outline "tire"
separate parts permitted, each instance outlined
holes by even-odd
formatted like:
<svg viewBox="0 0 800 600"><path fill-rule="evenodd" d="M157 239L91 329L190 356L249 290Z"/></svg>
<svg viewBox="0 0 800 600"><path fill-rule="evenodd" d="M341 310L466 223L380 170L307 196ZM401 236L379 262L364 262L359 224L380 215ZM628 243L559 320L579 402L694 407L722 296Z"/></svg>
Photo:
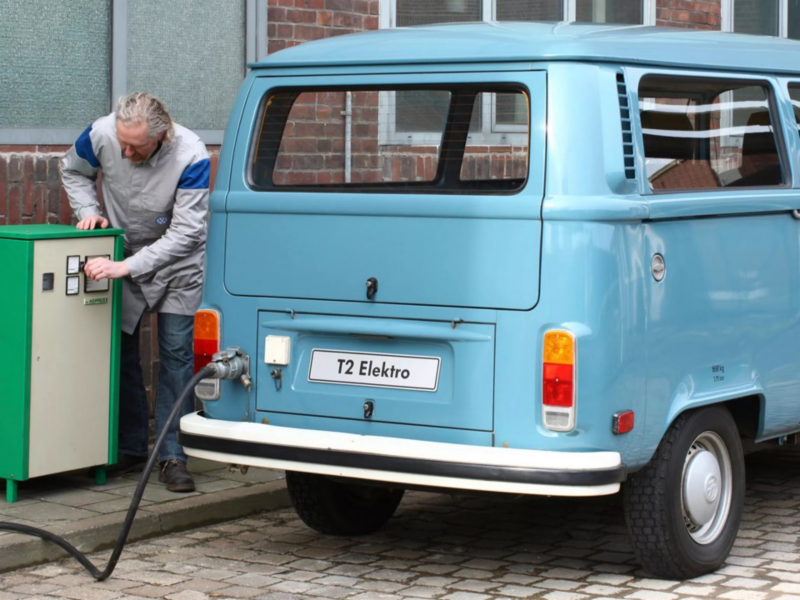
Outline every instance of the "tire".
<svg viewBox="0 0 800 600"><path fill-rule="evenodd" d="M713 406L681 414L669 428L648 465L631 477L624 487L624 512L634 552L645 570L659 577L669 579L684 579L696 577L716 570L726 559L735 541L742 515L745 485L744 462L740 438L734 419L725 407Z"/></svg>
<svg viewBox="0 0 800 600"><path fill-rule="evenodd" d="M405 490L373 485L355 483L350 480L335 479L320 475L286 471L287 487L292 504L299 517L309 527L321 533L342 536L367 534L378 530L392 517L403 496Z"/></svg>

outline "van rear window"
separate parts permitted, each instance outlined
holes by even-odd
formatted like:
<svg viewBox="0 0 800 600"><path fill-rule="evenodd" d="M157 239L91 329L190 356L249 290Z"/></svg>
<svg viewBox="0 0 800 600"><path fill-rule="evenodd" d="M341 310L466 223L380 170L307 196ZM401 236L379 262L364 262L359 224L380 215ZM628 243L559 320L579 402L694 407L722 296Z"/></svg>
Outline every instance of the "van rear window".
<svg viewBox="0 0 800 600"><path fill-rule="evenodd" d="M649 76L642 79L639 89L639 107L647 174L651 186L655 191L739 187L771 187L784 185L786 181L782 164L780 140L776 133L778 120L769 86L763 82L692 77Z"/></svg>
<svg viewBox="0 0 800 600"><path fill-rule="evenodd" d="M789 92L794 113L798 129L800 129L800 84L793 84L789 86Z"/></svg>
<svg viewBox="0 0 800 600"><path fill-rule="evenodd" d="M472 87L462 86L383 89L347 89L277 90L270 92L264 100L252 150L250 181L255 189L370 191L377 188L387 192L451 193L456 192L494 193L513 192L524 186L528 165L529 123L529 103L525 90L500 85Z"/></svg>

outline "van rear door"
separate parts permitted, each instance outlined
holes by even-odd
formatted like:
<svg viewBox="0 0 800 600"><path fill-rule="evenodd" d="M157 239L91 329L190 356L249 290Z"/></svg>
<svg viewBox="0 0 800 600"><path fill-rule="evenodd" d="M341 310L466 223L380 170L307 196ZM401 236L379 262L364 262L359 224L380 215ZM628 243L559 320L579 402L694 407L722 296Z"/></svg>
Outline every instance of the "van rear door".
<svg viewBox="0 0 800 600"><path fill-rule="evenodd" d="M246 102L240 131L252 131L250 138L238 135L233 164L245 167L232 174L227 204L225 288L234 295L339 301L526 310L539 300L540 208L543 195L546 73L528 70L466 73L256 78Z"/></svg>

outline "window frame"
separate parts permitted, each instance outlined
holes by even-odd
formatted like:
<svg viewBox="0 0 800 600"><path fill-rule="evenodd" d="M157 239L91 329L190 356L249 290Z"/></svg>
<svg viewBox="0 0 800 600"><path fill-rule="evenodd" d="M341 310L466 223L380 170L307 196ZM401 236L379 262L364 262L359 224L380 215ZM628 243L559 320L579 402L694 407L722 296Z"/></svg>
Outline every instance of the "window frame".
<svg viewBox="0 0 800 600"><path fill-rule="evenodd" d="M108 0L111 4L111 36L110 53L111 81L109 103L109 113L113 108L117 99L127 93L127 66L128 12L129 0ZM267 3L263 0L245 0L245 32L246 46L243 50L244 59L243 70L243 80L247 73L248 64L263 59L267 54ZM9 145L72 145L85 127L80 128L0 128L0 144ZM203 142L209 144L222 144L224 128L220 129L193 129Z"/></svg>
<svg viewBox="0 0 800 600"><path fill-rule="evenodd" d="M689 73L678 71L643 70L628 84L631 88L635 87L635 98L632 109L635 113L634 122L636 132L635 136L638 147L639 179L641 183L641 194L648 196L656 196L688 194L733 194L750 190L787 190L793 188L793 166L785 133L785 128L778 85L772 78L759 75L752 75L741 73ZM784 181L780 185L760 186L736 186L700 188L654 189L647 174L645 163L647 157L644 150L643 130L641 121L642 101L640 90L642 81L650 76L677 77L692 79L744 81L763 86L767 93L767 101L778 155Z"/></svg>
<svg viewBox="0 0 800 600"><path fill-rule="evenodd" d="M737 0L721 0L721 31L728 32L735 32L735 19L734 2ZM777 13L778 11L777 36L770 36L772 37L788 38L788 34L789 22L788 18L789 0L777 0L778 4Z"/></svg>
<svg viewBox="0 0 800 600"><path fill-rule="evenodd" d="M459 177L457 184L446 188L440 174L430 181L310 185L275 185L274 180L275 164L277 163L282 134L277 141L274 160L269 171L269 182L257 183L253 172L265 115L270 99L277 94L291 92L301 93L334 91L339 92L365 90L379 92L382 96L404 88L447 89L452 91L474 88L481 92L519 91L530 97L531 91L525 83L510 81L494 81L469 82L454 82L431 84L357 84L342 86L323 85L287 86L277 85L266 90L258 100L258 106L245 159L245 182L248 189L257 192L322 193L408 194L447 195L480 195L507 196L520 194L529 184L532 146L533 115L530 101L528 105L528 125L525 134L517 134L527 148L525 176L518 187L503 189L498 184L513 179L493 180L464 180ZM385 133L387 115L392 112L380 108L378 115L378 144L385 145L382 140ZM448 131L446 125L439 138L443 148ZM474 142L471 135L466 138L465 148ZM493 189L489 184L480 182L495 182L497 189ZM391 142L387 145L405 145ZM461 167L465 160L462 154Z"/></svg>
<svg viewBox="0 0 800 600"><path fill-rule="evenodd" d="M380 0L379 19L379 28L396 28L396 8L397 0ZM642 4L643 25L649 25L651 26L656 24L656 12L657 0L640 0ZM481 0L481 9L482 21L487 22L492 22L496 20L496 12L497 0ZM577 10L577 0L561 0L562 4L562 12L564 16L563 22L575 22ZM778 0L785 3L788 0ZM727 0L722 0L723 4Z"/></svg>

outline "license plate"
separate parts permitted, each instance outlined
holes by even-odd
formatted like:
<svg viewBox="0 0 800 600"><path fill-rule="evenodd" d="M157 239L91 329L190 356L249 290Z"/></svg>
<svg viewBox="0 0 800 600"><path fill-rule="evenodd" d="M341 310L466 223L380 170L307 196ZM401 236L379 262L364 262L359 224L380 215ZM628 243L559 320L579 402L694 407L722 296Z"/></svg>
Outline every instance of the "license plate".
<svg viewBox="0 0 800 600"><path fill-rule="evenodd" d="M437 391L441 358L436 357L350 352L314 349L312 353L308 379L313 382L400 389L407 389L433 392Z"/></svg>

